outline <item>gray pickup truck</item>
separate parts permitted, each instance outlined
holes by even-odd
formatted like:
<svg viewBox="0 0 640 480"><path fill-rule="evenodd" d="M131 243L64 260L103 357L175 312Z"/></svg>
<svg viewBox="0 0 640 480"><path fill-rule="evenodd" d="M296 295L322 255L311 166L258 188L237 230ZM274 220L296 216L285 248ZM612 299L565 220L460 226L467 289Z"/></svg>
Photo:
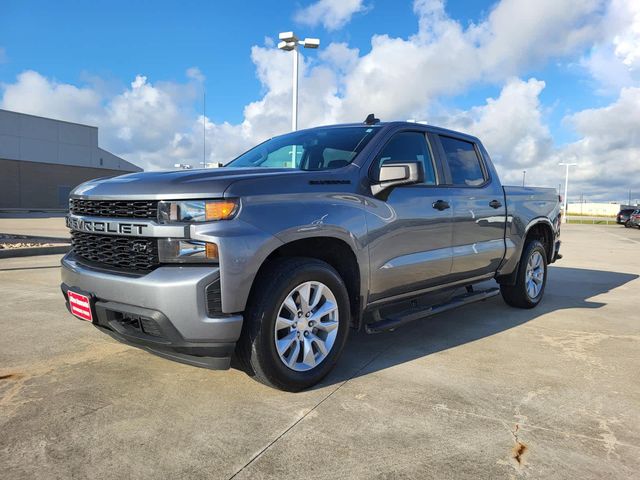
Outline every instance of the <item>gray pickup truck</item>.
<svg viewBox="0 0 640 480"><path fill-rule="evenodd" d="M558 197L554 189L503 187L482 142L472 136L419 123L399 122L382 123L370 116L365 123L327 126L294 132L267 140L221 168L140 173L90 181L77 187L71 194L67 223L71 231L73 248L62 260L62 290L70 312L119 340L176 361L216 369L228 369L234 353L243 369L263 383L288 391L298 391L319 382L336 364L351 328L379 332L499 293L511 307L534 308L542 299L547 277L547 265L559 258L560 211ZM479 289L477 283L496 280L497 286Z"/></svg>

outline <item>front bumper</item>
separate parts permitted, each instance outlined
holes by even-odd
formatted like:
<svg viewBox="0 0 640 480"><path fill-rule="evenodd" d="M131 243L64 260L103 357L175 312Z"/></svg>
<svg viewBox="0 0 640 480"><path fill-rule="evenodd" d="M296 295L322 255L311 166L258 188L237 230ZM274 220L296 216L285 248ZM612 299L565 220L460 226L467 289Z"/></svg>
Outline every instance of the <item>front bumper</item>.
<svg viewBox="0 0 640 480"><path fill-rule="evenodd" d="M93 298L95 317L93 325L122 342L145 349L151 352L176 361L206 368L223 369L229 368L231 356L241 332L243 318L240 314L208 316L206 290L209 285L219 281L219 268L209 266L162 266L143 276L133 276L101 270L85 265L71 252L62 259L62 289L66 299L69 288L90 294Z"/></svg>

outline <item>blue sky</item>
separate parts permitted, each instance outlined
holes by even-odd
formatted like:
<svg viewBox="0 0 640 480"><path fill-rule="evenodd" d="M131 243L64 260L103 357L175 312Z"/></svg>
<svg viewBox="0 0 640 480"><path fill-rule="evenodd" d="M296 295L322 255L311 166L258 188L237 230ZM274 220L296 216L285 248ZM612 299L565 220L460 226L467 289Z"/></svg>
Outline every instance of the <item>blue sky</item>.
<svg viewBox="0 0 640 480"><path fill-rule="evenodd" d="M297 26L292 18L300 2L271 1L197 2L193 1L179 2L171 1L135 2L118 0L98 2L59 1L54 9L49 1L31 1L5 0L0 21L0 41L11 61L0 67L0 82L11 82L22 70L33 69L45 73L61 82L78 83L95 74L113 83L129 83L139 72L157 80L182 80L187 67L197 66L207 78L206 85L208 94L207 109L215 120L241 121L243 105L259 97L260 87L250 55L251 46L264 44L265 37L277 38L278 32L295 28L302 35L321 38L323 43L346 42L366 53L371 47L370 42L372 34L407 35L416 31L417 21L410 2L379 0L366 12L355 16L347 29L330 32L320 26ZM467 23L484 15L493 2L468 1L450 3L447 7L451 15Z"/></svg>
<svg viewBox="0 0 640 480"><path fill-rule="evenodd" d="M139 74L177 103L180 116L196 121L202 110L202 89L207 91L206 110L213 142L226 122L235 127L247 121L245 108L253 102L283 101L274 80L289 65L269 52L278 32L292 29L303 36L320 37L321 50L306 54L308 83L322 82L327 70L336 76L333 97L344 103L347 111L379 110L398 117L419 112L466 125L481 130L488 97L497 100L515 78L524 85L532 78L545 84L536 88L535 105L542 130L547 129L549 138L533 138L548 159L558 154L557 150L578 143L585 133L576 129L573 116L585 110L606 108L618 101L622 88L637 88L637 70L633 54L627 82L613 87L604 80L609 62L617 62L614 68L625 68L629 62L619 54L612 30L633 32L636 9L633 0L589 0L532 2L513 0L491 1L447 1L442 12L438 0L395 1L387 0L332 0L285 2L270 1L202 2L60 1L56 2L3 0L0 18L0 85L4 108L21 108L37 114L70 115L79 121L88 118L100 124L107 146L136 159L151 153L149 143L127 144L112 119L103 121L99 113L56 108L59 103L42 99L43 107L16 100L21 73L35 71L52 89L63 84L94 92L100 106L109 112ZM411 69L410 59L412 42L425 49L432 45L444 45L441 56L448 57L446 37L457 29L464 33L467 44L458 57L464 63L465 53L501 56L496 67L487 60L474 60L487 69L467 81L461 73L452 82L453 88L435 87L416 95L415 105L395 108L378 105L372 95L369 107L361 97L353 102L358 108L347 109L357 85L375 85L378 81L375 75L365 81L356 77L371 71L367 62L385 68L384 48L407 48L407 75L419 75L425 84L446 81L449 69L457 69L457 58L447 58L441 65L436 56L427 57L418 72ZM335 56L323 57L331 44L341 44L356 54L358 67L341 74ZM336 27L319 16L337 5L353 4ZM499 18L522 11L522 33ZM320 106L324 119L351 120L346 113L330 114ZM202 81L193 82L186 73L189 68L197 68ZM386 35L383 49L371 45L375 35ZM173 92L188 85L191 92L176 100ZM186 141L190 127L182 126L175 133ZM515 152L497 151L496 156L509 157ZM549 19L530 20L542 11ZM262 70L274 78L265 80L257 73ZM509 34L517 37L510 52ZM265 131L243 142L273 133ZM317 4L326 9L306 11ZM394 83L379 81L388 90ZM430 36L413 41L417 34ZM211 156L225 155L212 149ZM514 158L514 166L524 163ZM398 38L404 45L393 45ZM126 138L135 142L135 134ZM477 26L482 33L472 33Z"/></svg>
<svg viewBox="0 0 640 480"><path fill-rule="evenodd" d="M183 80L186 69L196 65L206 77L207 113L215 121L239 122L242 118L242 107L260 96L261 86L255 75L255 67L250 57L251 46L264 44L265 37L277 38L278 32L295 28L302 35L321 38L323 43L347 42L364 54L371 50L371 35L407 36L417 32L417 20L410 1L376 0L365 12L356 14L346 30L328 31L321 26L298 26L293 19L294 13L304 2L260 1L213 2L175 1L136 2L116 0L105 2L58 1L53 9L51 2L5 0L0 21L0 41L10 61L0 66L0 82L9 83L23 70L34 69L61 82L76 84L97 76L117 89L141 73L155 80ZM582 71L565 63L549 62L541 65L531 65L528 74L546 80L545 103L549 106L548 117L557 132L556 141L561 142L574 137L569 129L564 128L560 120L566 113L606 101L594 93ZM464 25L478 22L485 18L495 2L477 0L449 1L445 6L449 15ZM457 108L469 108L500 92L499 83L481 83L462 95L446 98L446 103Z"/></svg>

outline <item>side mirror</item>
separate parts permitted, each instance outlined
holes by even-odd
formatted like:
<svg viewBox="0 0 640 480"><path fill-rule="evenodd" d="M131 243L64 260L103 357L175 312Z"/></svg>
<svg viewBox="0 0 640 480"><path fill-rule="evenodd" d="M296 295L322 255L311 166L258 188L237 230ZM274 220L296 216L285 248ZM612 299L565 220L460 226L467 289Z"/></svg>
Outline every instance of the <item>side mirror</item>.
<svg viewBox="0 0 640 480"><path fill-rule="evenodd" d="M422 162L403 162L401 163L393 163L383 164L380 169L377 182L372 187L372 193L376 195L387 189L395 186L419 183L423 178Z"/></svg>

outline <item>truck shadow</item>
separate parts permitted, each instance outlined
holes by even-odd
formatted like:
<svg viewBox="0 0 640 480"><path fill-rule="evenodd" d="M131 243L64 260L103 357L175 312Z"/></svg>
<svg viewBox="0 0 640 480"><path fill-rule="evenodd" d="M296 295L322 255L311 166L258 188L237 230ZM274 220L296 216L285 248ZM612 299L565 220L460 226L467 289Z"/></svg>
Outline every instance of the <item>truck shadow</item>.
<svg viewBox="0 0 640 480"><path fill-rule="evenodd" d="M532 310L515 309L506 305L500 296L421 320L416 321L395 331L371 335L365 333L352 331L343 355L334 371L320 384L313 388L319 388L372 373L490 336L517 327L549 313L567 309L599 309L607 304L593 298L608 292L636 279L640 275L595 270L550 266L544 301Z"/></svg>

